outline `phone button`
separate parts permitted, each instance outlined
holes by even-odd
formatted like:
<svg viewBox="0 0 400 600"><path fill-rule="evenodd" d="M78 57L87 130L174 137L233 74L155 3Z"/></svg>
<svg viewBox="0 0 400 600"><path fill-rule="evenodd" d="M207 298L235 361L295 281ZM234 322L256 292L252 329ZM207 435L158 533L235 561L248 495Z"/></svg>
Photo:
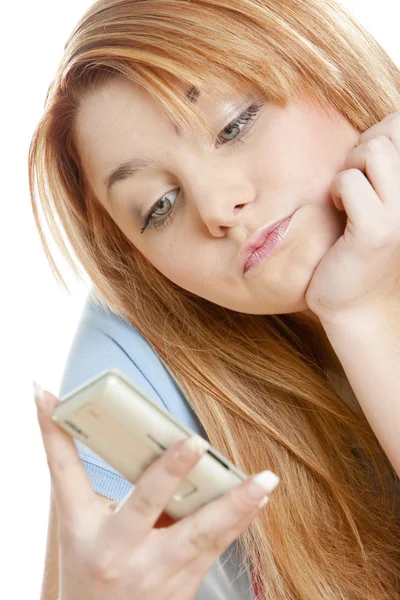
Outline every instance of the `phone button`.
<svg viewBox="0 0 400 600"><path fill-rule="evenodd" d="M180 501L187 497L196 491L197 491L197 487L193 485L190 481L186 480L182 482L177 491L173 496L174 500Z"/></svg>

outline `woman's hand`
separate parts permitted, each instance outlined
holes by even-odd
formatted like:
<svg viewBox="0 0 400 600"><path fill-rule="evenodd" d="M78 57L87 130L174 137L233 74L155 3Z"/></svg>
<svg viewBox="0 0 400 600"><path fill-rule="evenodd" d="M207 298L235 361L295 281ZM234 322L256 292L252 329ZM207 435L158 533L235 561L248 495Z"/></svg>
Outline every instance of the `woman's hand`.
<svg viewBox="0 0 400 600"><path fill-rule="evenodd" d="M107 506L98 498L85 471L72 438L51 420L51 413L60 400L48 392L44 392L44 405L41 409L38 402L38 416L50 473L59 526L59 562L60 600L124 600L136 598L142 600L192 600L212 565L258 514L260 502L280 481L270 472L270 485L263 488L256 484L252 476L228 493L177 522L166 515L164 507L205 451L195 452L181 441L171 447L146 469L127 498L121 503L111 503ZM162 521L171 523L169 527L155 528Z"/></svg>
<svg viewBox="0 0 400 600"><path fill-rule="evenodd" d="M349 154L344 164L344 170L335 176L331 186L331 195L336 208L347 213L347 222L344 234L323 257L313 275L305 296L308 307L328 326L346 322L350 324L354 318L377 315L400 316L400 111L392 114L360 135L357 145Z"/></svg>

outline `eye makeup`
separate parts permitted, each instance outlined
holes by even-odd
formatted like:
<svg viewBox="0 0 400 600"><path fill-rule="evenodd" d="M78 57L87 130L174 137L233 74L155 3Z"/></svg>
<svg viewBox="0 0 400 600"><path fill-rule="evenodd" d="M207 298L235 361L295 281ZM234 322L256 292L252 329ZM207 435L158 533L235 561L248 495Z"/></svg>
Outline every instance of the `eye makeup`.
<svg viewBox="0 0 400 600"><path fill-rule="evenodd" d="M226 130L230 130L244 126L239 131L238 136L230 143L229 139L227 143L231 145L241 143L244 136L251 127L259 114L264 102L260 101L253 104L245 111L227 125L220 133L217 139L219 140ZM142 234L147 228L159 230L162 226L163 229L172 219L175 209L175 203L173 204L172 209L165 213L165 218L160 218L158 219L153 216L156 210L163 210L162 204L166 201L171 204L170 200L167 197L177 190L172 190L163 196L153 204L146 216L141 228L140 233ZM228 145L225 143L223 144L217 144L217 147Z"/></svg>

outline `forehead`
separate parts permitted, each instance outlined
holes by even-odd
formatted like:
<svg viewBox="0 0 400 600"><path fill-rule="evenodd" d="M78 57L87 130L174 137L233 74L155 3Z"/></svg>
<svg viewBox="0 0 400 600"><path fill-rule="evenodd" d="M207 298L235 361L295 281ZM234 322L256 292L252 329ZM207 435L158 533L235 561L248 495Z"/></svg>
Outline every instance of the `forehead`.
<svg viewBox="0 0 400 600"><path fill-rule="evenodd" d="M90 93L83 99L76 116L74 134L74 138L83 167L92 184L101 176L102 180L116 165L133 157L148 154L157 162L176 138L176 131L163 108L144 88L122 77L117 77ZM210 83L196 101L198 109L212 122L238 101L237 93L226 87L226 95L218 100L208 91ZM184 94L194 87L177 82L175 87ZM97 182L95 187L100 187Z"/></svg>
<svg viewBox="0 0 400 600"><path fill-rule="evenodd" d="M119 79L106 84L92 93L88 93L81 103L76 115L74 136L81 150L88 146L97 146L99 141L103 143L106 139L109 143L120 140L122 133L126 132L126 127L129 126L129 134L133 136L140 135L141 130L156 120L159 124L163 117L160 107L144 89L126 80Z"/></svg>
<svg viewBox="0 0 400 600"><path fill-rule="evenodd" d="M100 198L105 190L103 183L106 176L115 165L132 157L143 155L150 144L146 140L154 138L152 154L154 159L157 159L156 152L162 152L162 140L170 138L174 129L163 114L160 106L145 89L121 78L110 82L86 96L79 107L76 117L74 131L74 139L86 176Z"/></svg>

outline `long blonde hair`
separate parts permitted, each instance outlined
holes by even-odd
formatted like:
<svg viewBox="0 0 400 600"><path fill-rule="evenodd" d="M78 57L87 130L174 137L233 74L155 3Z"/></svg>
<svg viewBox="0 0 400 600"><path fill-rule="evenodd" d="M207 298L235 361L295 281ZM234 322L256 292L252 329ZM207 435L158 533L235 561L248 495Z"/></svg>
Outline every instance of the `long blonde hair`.
<svg viewBox="0 0 400 600"><path fill-rule="evenodd" d="M270 467L282 480L269 504L239 538L266 600L393 600L398 597L400 577L400 534L393 470L364 415L356 415L328 384L313 333L299 315L247 315L221 307L178 287L154 268L119 229L87 183L74 142L74 120L82 98L118 75L143 86L159 103L170 119L190 135L212 139L208 124L195 107L175 87L176 80L187 82L200 90L222 96L228 84L240 94L254 91L282 107L303 93L324 105L336 107L361 133L400 107L400 72L385 51L345 9L331 0L98 0L87 11L69 36L61 62L47 94L43 115L33 135L29 155L29 181L34 216L48 260L57 280L68 289L52 256L42 226L46 222L58 246L79 279L81 265L93 283L94 294L104 307L129 320L157 352L198 416L213 445L249 475Z"/></svg>

